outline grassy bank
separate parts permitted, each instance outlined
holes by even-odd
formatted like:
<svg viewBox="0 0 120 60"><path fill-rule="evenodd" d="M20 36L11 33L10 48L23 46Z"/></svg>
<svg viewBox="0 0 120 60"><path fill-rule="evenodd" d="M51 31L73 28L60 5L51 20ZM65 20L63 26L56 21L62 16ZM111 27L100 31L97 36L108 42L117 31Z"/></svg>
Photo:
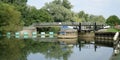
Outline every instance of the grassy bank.
<svg viewBox="0 0 120 60"><path fill-rule="evenodd" d="M120 32L120 30L118 29L113 28L109 28L108 30L107 28L107 32Z"/></svg>

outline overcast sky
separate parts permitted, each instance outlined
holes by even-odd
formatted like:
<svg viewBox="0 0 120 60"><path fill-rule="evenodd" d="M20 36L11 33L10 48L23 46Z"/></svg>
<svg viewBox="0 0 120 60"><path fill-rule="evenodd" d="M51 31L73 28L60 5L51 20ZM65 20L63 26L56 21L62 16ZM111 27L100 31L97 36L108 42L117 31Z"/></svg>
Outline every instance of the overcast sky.
<svg viewBox="0 0 120 60"><path fill-rule="evenodd" d="M73 6L72 10L75 12L78 12L83 10L84 11L89 14L100 15L102 15L106 18L110 16L111 15L118 15L116 16L120 17L120 0L69 0ZM39 9L44 6L44 5L46 2L50 2L54 0L28 0L27 4L31 6L34 6Z"/></svg>

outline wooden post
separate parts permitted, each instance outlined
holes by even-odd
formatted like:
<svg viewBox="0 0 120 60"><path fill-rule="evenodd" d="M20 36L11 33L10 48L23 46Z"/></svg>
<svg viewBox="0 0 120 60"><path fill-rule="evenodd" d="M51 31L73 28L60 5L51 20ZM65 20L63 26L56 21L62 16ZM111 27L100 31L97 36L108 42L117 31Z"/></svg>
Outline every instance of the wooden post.
<svg viewBox="0 0 120 60"><path fill-rule="evenodd" d="M94 32L97 30L96 21L94 24Z"/></svg>
<svg viewBox="0 0 120 60"><path fill-rule="evenodd" d="M79 23L78 34L79 35L81 31L81 23Z"/></svg>

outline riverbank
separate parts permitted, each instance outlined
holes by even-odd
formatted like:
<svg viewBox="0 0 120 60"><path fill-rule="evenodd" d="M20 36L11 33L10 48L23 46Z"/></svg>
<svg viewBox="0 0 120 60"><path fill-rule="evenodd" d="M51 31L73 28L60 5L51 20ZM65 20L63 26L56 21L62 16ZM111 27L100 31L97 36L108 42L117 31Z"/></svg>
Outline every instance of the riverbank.
<svg viewBox="0 0 120 60"><path fill-rule="evenodd" d="M115 56L114 54L110 59L111 60L120 60L120 52L119 54Z"/></svg>

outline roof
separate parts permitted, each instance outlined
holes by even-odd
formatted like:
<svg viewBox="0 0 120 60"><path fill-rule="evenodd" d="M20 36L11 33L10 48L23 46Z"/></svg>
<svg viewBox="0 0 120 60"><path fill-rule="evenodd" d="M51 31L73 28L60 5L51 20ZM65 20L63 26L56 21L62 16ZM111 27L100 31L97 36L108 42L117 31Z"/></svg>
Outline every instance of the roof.
<svg viewBox="0 0 120 60"><path fill-rule="evenodd" d="M23 30L33 30L37 28L34 27L23 27Z"/></svg>

